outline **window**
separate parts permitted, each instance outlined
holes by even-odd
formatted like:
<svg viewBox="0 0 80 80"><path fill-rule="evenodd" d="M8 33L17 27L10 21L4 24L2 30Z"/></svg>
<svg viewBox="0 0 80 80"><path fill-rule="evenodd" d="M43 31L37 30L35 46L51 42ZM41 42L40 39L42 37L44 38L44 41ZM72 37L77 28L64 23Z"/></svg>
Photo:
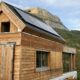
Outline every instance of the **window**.
<svg viewBox="0 0 80 80"><path fill-rule="evenodd" d="M74 58L74 54L67 53L63 53L63 72L68 72L74 70L75 65L74 62L75 62Z"/></svg>
<svg viewBox="0 0 80 80"><path fill-rule="evenodd" d="M1 32L10 32L10 22L2 22L1 25Z"/></svg>
<svg viewBox="0 0 80 80"><path fill-rule="evenodd" d="M37 68L44 67L48 67L48 52L41 51L37 51L36 54L36 66Z"/></svg>
<svg viewBox="0 0 80 80"><path fill-rule="evenodd" d="M71 69L71 54L67 53L63 53L63 72L69 72Z"/></svg>

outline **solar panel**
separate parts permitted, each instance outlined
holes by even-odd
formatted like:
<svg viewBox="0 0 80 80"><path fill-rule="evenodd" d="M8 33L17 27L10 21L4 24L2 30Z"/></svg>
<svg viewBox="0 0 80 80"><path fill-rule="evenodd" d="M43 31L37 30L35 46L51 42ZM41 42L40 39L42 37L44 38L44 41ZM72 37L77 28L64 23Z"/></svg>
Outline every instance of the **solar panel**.
<svg viewBox="0 0 80 80"><path fill-rule="evenodd" d="M25 21L38 27L39 28L44 30L48 32L58 36L61 37L53 28L39 20L27 13L15 7L14 6L15 9Z"/></svg>

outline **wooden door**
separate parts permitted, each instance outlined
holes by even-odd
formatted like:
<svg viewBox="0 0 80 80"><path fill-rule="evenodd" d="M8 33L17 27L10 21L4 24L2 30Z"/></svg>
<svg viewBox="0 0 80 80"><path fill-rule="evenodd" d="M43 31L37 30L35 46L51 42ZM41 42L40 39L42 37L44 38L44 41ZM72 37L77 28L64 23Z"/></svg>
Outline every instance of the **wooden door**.
<svg viewBox="0 0 80 80"><path fill-rule="evenodd" d="M14 45L12 44L0 44L0 80L12 80L12 76L13 66L13 57Z"/></svg>

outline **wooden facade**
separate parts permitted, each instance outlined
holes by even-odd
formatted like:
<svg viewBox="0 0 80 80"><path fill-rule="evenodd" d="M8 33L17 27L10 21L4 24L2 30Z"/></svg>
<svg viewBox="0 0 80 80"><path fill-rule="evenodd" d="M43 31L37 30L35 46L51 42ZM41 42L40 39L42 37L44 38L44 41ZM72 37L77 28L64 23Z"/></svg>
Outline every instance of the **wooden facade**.
<svg viewBox="0 0 80 80"><path fill-rule="evenodd" d="M63 40L59 39L55 36L53 36L53 37L33 30L28 27L30 27L34 25L26 24L16 15L14 13L11 9L12 7L3 2L0 5L0 80L49 80L49 79L57 77L63 74L63 65L62 58L63 46L65 42ZM36 52L39 51L43 51L48 53L48 62L47 67L44 67L44 69L36 67ZM10 24L10 28L9 32L6 32L5 33L5 28L3 28L3 33L2 30L2 22L9 22ZM6 30L8 31L8 29Z"/></svg>

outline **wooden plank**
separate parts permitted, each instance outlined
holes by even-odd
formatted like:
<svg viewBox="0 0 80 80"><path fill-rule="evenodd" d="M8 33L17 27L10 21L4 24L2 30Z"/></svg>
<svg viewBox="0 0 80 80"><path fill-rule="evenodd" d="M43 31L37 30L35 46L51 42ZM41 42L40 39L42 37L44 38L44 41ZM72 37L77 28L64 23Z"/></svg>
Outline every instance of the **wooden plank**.
<svg viewBox="0 0 80 80"><path fill-rule="evenodd" d="M56 69L62 69L62 52L56 52Z"/></svg>
<svg viewBox="0 0 80 80"><path fill-rule="evenodd" d="M55 51L51 51L50 56L50 58L51 66L50 66L53 71L56 67L56 52Z"/></svg>
<svg viewBox="0 0 80 80"><path fill-rule="evenodd" d="M1 72L3 71L1 71L2 65L1 67L2 61L2 54L1 50L2 52L2 47L0 45L0 80L1 80L2 76Z"/></svg>

